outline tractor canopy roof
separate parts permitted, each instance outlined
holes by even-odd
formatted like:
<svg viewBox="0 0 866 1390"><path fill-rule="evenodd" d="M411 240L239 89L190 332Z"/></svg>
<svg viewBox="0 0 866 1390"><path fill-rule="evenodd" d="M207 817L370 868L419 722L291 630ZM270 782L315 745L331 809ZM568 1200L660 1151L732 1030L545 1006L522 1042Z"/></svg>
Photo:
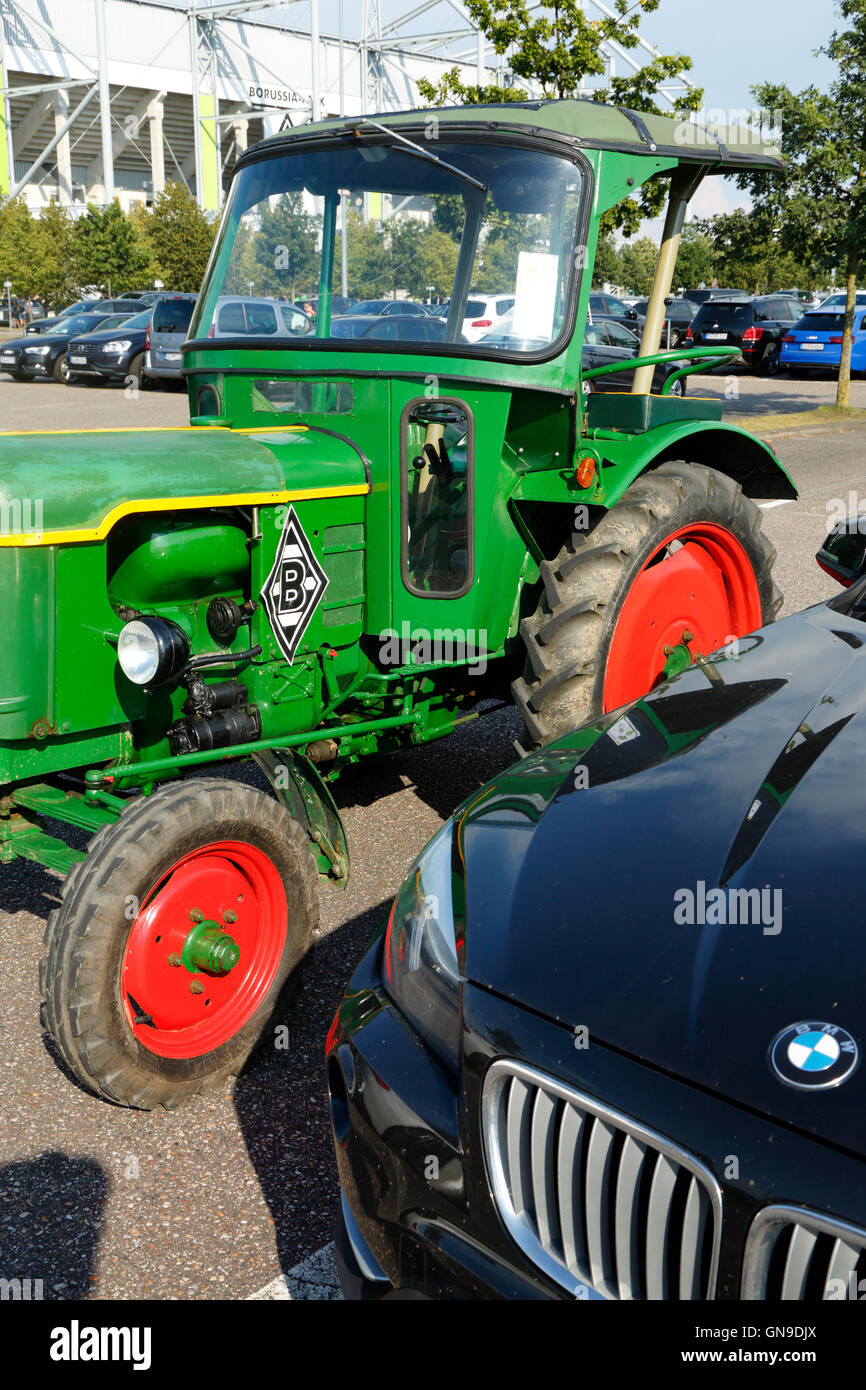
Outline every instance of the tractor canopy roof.
<svg viewBox="0 0 866 1390"><path fill-rule="evenodd" d="M665 116L604 104L588 98L577 98L420 109L332 119L285 130L250 148L241 159L242 164L278 144L282 147L353 133L373 136L383 128L396 131L422 128L425 138L431 142L446 135L467 132L512 133L561 140L575 147L674 158L684 163L703 165L708 172L726 174L740 170L784 168L784 163L770 131L748 124L749 112L743 112L743 124L726 126L718 124L702 125L687 115Z"/></svg>

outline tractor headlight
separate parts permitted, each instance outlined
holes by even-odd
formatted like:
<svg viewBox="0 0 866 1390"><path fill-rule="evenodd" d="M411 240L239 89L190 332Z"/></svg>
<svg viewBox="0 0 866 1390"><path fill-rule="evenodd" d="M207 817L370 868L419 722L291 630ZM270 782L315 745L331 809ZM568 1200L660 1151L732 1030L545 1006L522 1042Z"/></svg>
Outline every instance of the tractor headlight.
<svg viewBox="0 0 866 1390"><path fill-rule="evenodd" d="M453 828L450 821L422 852L397 894L388 923L384 946L385 983L387 991L410 1023L446 1064L456 1071L459 1061L461 1037L460 972L457 954L454 903L455 886L462 902L462 879L456 883L452 865Z"/></svg>
<svg viewBox="0 0 866 1390"><path fill-rule="evenodd" d="M154 617L142 617L126 623L120 632L117 650L119 665L129 680L140 686L165 684L180 674L189 658L189 642L183 630L174 622Z"/></svg>
<svg viewBox="0 0 866 1390"><path fill-rule="evenodd" d="M120 355L130 349L131 345L131 340L112 340L105 345L103 351L109 354L116 354Z"/></svg>

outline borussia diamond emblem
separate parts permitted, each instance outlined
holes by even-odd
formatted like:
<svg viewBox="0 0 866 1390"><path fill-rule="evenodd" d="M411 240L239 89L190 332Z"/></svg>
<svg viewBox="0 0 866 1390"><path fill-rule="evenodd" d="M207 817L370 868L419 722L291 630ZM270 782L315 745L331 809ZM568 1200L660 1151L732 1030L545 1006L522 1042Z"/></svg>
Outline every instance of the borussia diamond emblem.
<svg viewBox="0 0 866 1390"><path fill-rule="evenodd" d="M315 556L293 508L290 506L273 565L261 593L274 635L281 650L291 665L305 631L328 585L328 578Z"/></svg>

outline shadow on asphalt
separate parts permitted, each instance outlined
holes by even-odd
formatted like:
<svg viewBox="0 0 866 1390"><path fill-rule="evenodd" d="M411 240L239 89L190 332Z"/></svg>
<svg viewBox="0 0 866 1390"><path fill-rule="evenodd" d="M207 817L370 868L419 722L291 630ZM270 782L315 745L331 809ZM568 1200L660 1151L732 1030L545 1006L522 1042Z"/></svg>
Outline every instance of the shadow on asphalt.
<svg viewBox="0 0 866 1390"><path fill-rule="evenodd" d="M31 1160L10 1163L0 1168L0 1280L31 1280L21 1291L4 1283L2 1298L79 1300L88 1298L95 1275L95 1264L102 1218L108 1194L109 1179L101 1165L90 1158L73 1157L61 1152L50 1150Z"/></svg>

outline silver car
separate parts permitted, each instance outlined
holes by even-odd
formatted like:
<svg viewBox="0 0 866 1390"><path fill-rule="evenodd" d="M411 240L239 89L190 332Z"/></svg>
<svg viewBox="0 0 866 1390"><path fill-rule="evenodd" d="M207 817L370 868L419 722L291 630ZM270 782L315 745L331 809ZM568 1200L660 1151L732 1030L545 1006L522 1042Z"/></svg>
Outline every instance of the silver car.
<svg viewBox="0 0 866 1390"><path fill-rule="evenodd" d="M181 346L188 336L188 330L197 298L197 294L180 293L162 295L155 301L147 337L143 376L149 379L182 379L182 359Z"/></svg>

